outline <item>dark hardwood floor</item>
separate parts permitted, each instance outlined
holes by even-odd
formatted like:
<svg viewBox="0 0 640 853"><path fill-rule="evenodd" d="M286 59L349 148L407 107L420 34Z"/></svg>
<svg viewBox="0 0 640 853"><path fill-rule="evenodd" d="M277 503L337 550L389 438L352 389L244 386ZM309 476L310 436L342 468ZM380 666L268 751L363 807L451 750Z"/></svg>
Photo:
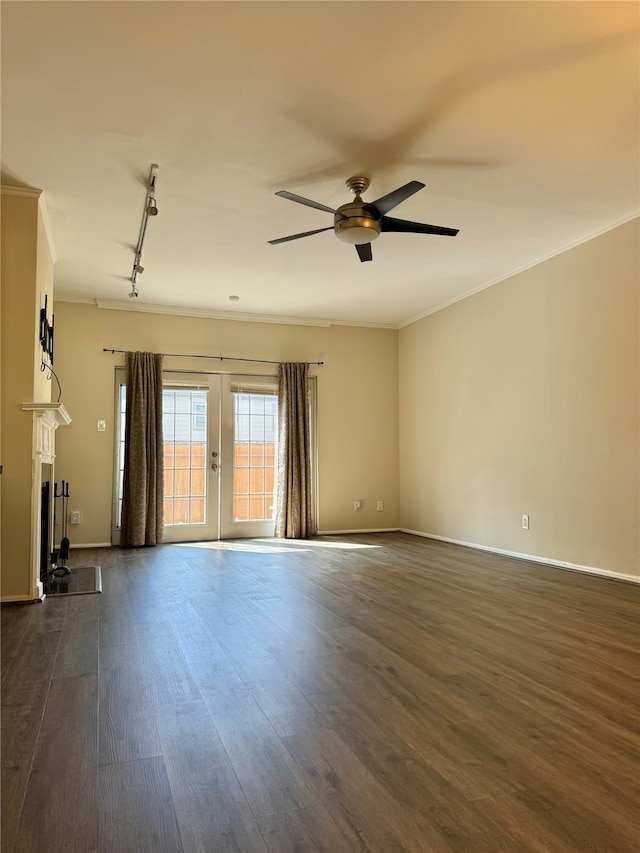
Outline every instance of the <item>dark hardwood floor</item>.
<svg viewBox="0 0 640 853"><path fill-rule="evenodd" d="M43 604L2 608L2 853L268 853L374 853L506 853L640 850L638 605L640 589L634 585L560 570L400 534L316 538L308 543L256 540L139 549L72 552L72 565L101 564L103 594L48 599Z"/></svg>

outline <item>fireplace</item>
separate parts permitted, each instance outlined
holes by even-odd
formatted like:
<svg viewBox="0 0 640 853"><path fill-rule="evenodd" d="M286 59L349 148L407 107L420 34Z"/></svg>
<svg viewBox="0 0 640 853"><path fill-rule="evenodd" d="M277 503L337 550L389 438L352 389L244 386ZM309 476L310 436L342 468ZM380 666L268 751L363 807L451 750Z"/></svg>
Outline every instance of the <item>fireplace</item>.
<svg viewBox="0 0 640 853"><path fill-rule="evenodd" d="M32 449L32 479L30 521L31 538L30 549L30 600L42 599L44 592L42 576L48 569L49 556L53 546L53 520L55 448L55 436L58 426L70 424L71 419L64 406L59 403L24 403L21 409L33 412Z"/></svg>

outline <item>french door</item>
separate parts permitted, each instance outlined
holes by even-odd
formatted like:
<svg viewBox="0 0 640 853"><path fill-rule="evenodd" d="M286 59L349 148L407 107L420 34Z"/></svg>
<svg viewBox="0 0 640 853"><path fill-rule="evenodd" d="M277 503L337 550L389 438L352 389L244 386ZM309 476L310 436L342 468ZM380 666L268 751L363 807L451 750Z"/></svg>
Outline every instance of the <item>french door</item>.
<svg viewBox="0 0 640 853"><path fill-rule="evenodd" d="M219 535L219 517L220 437L219 429L221 401L219 376L179 374L165 374L163 380L164 496L164 542L177 542L218 539Z"/></svg>
<svg viewBox="0 0 640 853"><path fill-rule="evenodd" d="M163 382L164 497L164 542L179 542L274 535L278 424L277 403L277 381L276 377L165 372ZM124 371L118 372L116 379L117 413L120 425L117 458L114 543L118 543L123 476L126 393Z"/></svg>
<svg viewBox="0 0 640 853"><path fill-rule="evenodd" d="M223 375L222 380L221 462L222 466L220 482L220 538L256 537L273 536L275 523L275 501L278 433L277 377Z"/></svg>

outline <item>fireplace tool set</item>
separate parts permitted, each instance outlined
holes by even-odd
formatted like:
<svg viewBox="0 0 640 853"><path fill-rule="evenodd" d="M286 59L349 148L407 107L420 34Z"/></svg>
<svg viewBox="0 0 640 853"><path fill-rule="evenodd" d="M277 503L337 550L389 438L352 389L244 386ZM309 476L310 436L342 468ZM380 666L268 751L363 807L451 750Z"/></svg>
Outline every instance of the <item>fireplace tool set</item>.
<svg viewBox="0 0 640 853"><path fill-rule="evenodd" d="M51 568L48 573L49 577L48 581L49 591L68 592L68 586L65 576L70 574L72 570L66 565L69 558L70 541L67 534L68 528L69 483L63 480L58 494L58 482L54 487L54 509L53 532L54 547L50 555ZM55 549L55 536L57 524L57 500L61 500L61 508L62 514L60 547Z"/></svg>

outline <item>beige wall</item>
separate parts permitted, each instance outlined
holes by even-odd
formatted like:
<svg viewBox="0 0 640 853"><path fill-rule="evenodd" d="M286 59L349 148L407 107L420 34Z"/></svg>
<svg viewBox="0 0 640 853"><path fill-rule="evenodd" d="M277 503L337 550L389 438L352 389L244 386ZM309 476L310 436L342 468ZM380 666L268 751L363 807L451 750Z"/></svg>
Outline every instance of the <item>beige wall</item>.
<svg viewBox="0 0 640 853"><path fill-rule="evenodd" d="M400 330L399 385L401 517L403 528L470 543L636 576L640 574L639 537L639 365L638 292L639 288L638 223L637 219ZM530 530L521 529L521 515L530 514Z"/></svg>
<svg viewBox="0 0 640 853"><path fill-rule="evenodd" d="M69 529L73 544L110 542L113 452L114 366L124 364L124 356L102 353L103 346L126 350L231 355L273 360L324 361L324 366L311 369L318 378L319 524L321 530L391 528L399 526L397 391L397 331L344 326L320 327L252 323L102 309L85 304L56 302L56 368L63 386L63 403L74 421L57 434L57 478L70 481L71 509L81 511L82 523ZM165 359L165 368L222 370L226 372L275 372L274 366ZM107 420L107 431L100 433L95 429L98 418ZM353 513L353 500L363 500L362 512ZM376 512L376 500L384 500L384 512Z"/></svg>
<svg viewBox="0 0 640 853"><path fill-rule="evenodd" d="M1 410L1 457L3 465L1 507L1 595L3 599L32 597L31 558L32 439L33 414L21 410L21 404L28 402L50 402L51 384L40 370L39 313L47 293L50 319L53 299L53 260L45 229L38 190L13 191L2 188L2 255Z"/></svg>

